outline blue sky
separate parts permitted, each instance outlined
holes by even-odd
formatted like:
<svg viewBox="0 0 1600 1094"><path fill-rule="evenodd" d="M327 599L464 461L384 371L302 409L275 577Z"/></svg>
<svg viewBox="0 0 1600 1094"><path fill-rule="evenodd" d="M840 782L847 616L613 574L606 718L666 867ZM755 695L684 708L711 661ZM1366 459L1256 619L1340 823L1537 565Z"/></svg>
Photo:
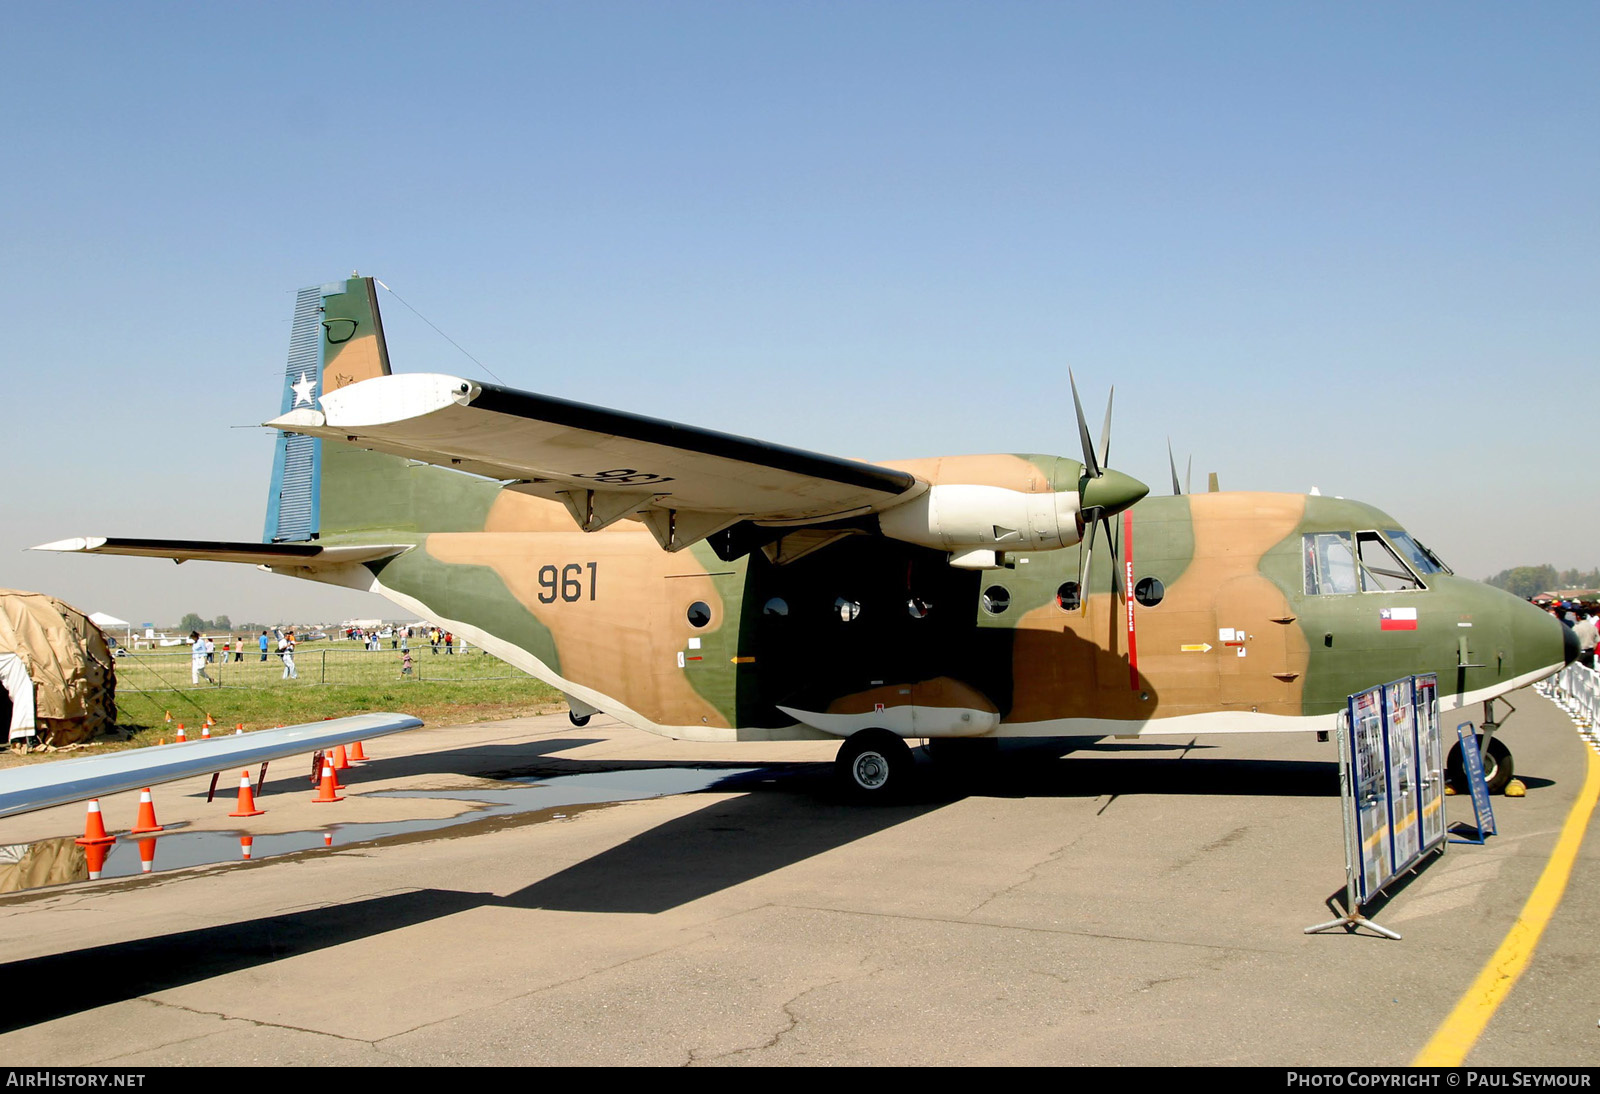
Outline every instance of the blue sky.
<svg viewBox="0 0 1600 1094"><path fill-rule="evenodd" d="M384 602L220 565L46 557L22 547L81 533L258 539L272 442L255 424L275 414L294 289L359 270L375 274L511 385L865 459L981 451L1078 452L1065 369L1075 369L1096 429L1107 386L1119 389L1111 462L1165 490L1167 440L1230 488L1343 493L1384 507L1470 576L1524 563L1599 564L1592 419L1600 328L1600 6L1455 4L684 3L13 6L0 39L3 371L17 481L4 489L0 584L45 591L137 621L226 613L239 620L385 614ZM389 296L383 300L396 369L484 373Z"/></svg>

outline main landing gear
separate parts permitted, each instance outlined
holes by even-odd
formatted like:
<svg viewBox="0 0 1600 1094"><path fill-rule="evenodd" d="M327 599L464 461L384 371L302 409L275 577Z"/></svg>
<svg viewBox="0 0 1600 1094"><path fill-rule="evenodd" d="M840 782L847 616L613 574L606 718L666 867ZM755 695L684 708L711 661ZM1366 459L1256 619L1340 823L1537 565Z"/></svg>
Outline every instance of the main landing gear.
<svg viewBox="0 0 1600 1094"><path fill-rule="evenodd" d="M916 763L911 750L902 738L886 730L873 728L859 731L848 738L841 746L835 762L835 775L846 795L858 801L880 802L901 797L911 780Z"/></svg>

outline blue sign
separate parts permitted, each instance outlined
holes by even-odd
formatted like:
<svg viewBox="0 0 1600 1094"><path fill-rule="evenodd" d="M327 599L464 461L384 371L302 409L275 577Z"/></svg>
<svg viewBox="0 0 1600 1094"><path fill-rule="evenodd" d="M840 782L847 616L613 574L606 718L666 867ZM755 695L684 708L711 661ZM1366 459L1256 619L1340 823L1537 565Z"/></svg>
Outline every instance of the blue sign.
<svg viewBox="0 0 1600 1094"><path fill-rule="evenodd" d="M1479 844L1488 836L1497 833L1479 745L1472 723L1468 722L1458 725L1459 746L1475 810Z"/></svg>

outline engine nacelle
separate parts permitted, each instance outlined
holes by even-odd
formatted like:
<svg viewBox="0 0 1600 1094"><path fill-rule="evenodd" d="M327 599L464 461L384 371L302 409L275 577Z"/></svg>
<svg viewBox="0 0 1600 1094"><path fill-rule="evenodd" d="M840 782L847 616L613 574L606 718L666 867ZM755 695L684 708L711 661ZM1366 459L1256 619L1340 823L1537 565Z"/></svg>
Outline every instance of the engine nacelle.
<svg viewBox="0 0 1600 1094"><path fill-rule="evenodd" d="M878 520L883 535L934 549L958 552L979 549L1013 552L1054 550L1079 543L1084 529L1077 491L1026 493L995 486L939 483L907 503L879 513Z"/></svg>

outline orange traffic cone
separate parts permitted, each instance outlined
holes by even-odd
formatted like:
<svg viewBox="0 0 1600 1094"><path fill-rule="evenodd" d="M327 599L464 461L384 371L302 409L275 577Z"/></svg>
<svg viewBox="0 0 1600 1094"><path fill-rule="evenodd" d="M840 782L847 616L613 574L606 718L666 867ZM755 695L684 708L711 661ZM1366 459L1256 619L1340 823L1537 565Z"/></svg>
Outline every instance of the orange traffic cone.
<svg viewBox="0 0 1600 1094"><path fill-rule="evenodd" d="M236 812L229 813L229 817L246 817L262 815L264 811L257 809L255 803L248 770L241 771Z"/></svg>
<svg viewBox="0 0 1600 1094"><path fill-rule="evenodd" d="M216 724L216 723L211 714L207 711L202 729L208 729Z"/></svg>
<svg viewBox="0 0 1600 1094"><path fill-rule="evenodd" d="M175 743L183 743L187 741L184 723L179 722L177 726L175 737Z"/></svg>
<svg viewBox="0 0 1600 1094"><path fill-rule="evenodd" d="M88 876L90 880L99 880L109 851L109 846L102 844L90 844L85 847L85 851L88 870Z"/></svg>
<svg viewBox="0 0 1600 1094"><path fill-rule="evenodd" d="M115 837L108 835L105 828L98 799L90 799L87 809L86 828L84 836L75 840L76 844L85 846L108 845L115 842Z"/></svg>
<svg viewBox="0 0 1600 1094"><path fill-rule="evenodd" d="M348 755L349 760L353 762L365 762L369 759L364 753L361 741L356 741L352 745Z"/></svg>
<svg viewBox="0 0 1600 1094"><path fill-rule="evenodd" d="M141 792L141 796L136 824L130 831L134 834L163 831L163 826L157 823L153 807L151 788L144 788Z"/></svg>
<svg viewBox="0 0 1600 1094"><path fill-rule="evenodd" d="M323 765L318 795L312 799L313 803L325 803L343 801L343 797L337 795L336 790L338 789L331 762L325 759Z"/></svg>
<svg viewBox="0 0 1600 1094"><path fill-rule="evenodd" d="M208 723L202 725L201 734L201 739L210 739L211 735L210 730L210 724Z"/></svg>
<svg viewBox="0 0 1600 1094"><path fill-rule="evenodd" d="M155 854L156 840L152 838L148 838L138 841L139 856L141 863L141 872L146 873L152 872Z"/></svg>
<svg viewBox="0 0 1600 1094"><path fill-rule="evenodd" d="M333 837L332 832L324 832L324 845L328 847L332 847Z"/></svg>
<svg viewBox="0 0 1600 1094"><path fill-rule="evenodd" d="M237 723L236 728L235 735L239 735L244 733L244 723Z"/></svg>
<svg viewBox="0 0 1600 1094"><path fill-rule="evenodd" d="M241 855L242 859L247 860L251 859L253 843L253 837L247 833L240 836Z"/></svg>
<svg viewBox="0 0 1600 1094"><path fill-rule="evenodd" d="M165 713L165 717L164 722L169 725L173 722L172 716L169 709Z"/></svg>
<svg viewBox="0 0 1600 1094"><path fill-rule="evenodd" d="M347 770L351 768L344 745L339 743L334 750L333 766L336 772Z"/></svg>

